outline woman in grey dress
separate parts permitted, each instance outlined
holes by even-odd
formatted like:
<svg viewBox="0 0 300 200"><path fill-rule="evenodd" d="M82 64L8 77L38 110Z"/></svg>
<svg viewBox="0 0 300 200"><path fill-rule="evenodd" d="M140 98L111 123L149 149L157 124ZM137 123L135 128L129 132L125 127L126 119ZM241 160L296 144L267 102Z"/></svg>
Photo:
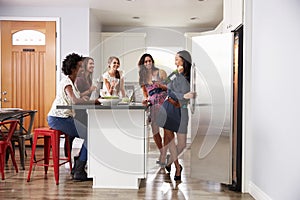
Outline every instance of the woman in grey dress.
<svg viewBox="0 0 300 200"><path fill-rule="evenodd" d="M157 124L165 129L164 140L165 144L168 147L171 154L171 160L174 162L176 169L174 180L179 181L181 180L181 176L182 168L178 161L178 157L186 147L187 129L189 119L187 106L189 99L194 97L196 93L190 92L190 81L191 59L191 54L187 51L183 50L178 52L175 57L175 63L177 67L177 72L171 78L169 75L168 91L168 96L161 107ZM166 169L169 173L171 170L171 162L166 167ZM177 146L174 139L175 137L174 132L176 132L177 138Z"/></svg>

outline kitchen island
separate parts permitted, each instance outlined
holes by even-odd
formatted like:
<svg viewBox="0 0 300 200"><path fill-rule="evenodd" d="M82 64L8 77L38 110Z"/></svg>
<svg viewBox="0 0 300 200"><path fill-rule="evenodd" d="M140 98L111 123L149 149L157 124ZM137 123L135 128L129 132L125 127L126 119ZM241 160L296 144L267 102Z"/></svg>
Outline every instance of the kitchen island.
<svg viewBox="0 0 300 200"><path fill-rule="evenodd" d="M147 160L147 141L146 110L148 108L140 104L133 104L131 105L103 106L99 105L88 105L60 106L57 108L85 109L87 113L88 145L88 168L87 172L89 177L93 178L93 188L112 188L135 189L139 188L140 179L146 178Z"/></svg>

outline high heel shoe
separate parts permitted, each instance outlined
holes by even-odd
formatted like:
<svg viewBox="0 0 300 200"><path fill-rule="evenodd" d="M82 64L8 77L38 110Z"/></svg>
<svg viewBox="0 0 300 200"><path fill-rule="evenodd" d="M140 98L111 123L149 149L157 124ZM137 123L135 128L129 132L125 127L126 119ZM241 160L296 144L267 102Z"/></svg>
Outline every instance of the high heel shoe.
<svg viewBox="0 0 300 200"><path fill-rule="evenodd" d="M170 155L169 153L166 157L166 164L165 168L169 174L171 171L171 164L173 163L169 163L170 159Z"/></svg>
<svg viewBox="0 0 300 200"><path fill-rule="evenodd" d="M174 178L175 181L181 181L181 173L183 169L183 168L180 164L180 175L178 176L175 175ZM176 174L176 173L175 172L175 174Z"/></svg>
<svg viewBox="0 0 300 200"><path fill-rule="evenodd" d="M171 171L171 164L169 164L165 166L165 168L169 174Z"/></svg>
<svg viewBox="0 0 300 200"><path fill-rule="evenodd" d="M168 159L168 154L167 157L165 161L167 162L162 162L161 159L161 155L159 159L159 160L156 161L156 164L160 165L161 168L165 168L163 167L167 166L169 158Z"/></svg>

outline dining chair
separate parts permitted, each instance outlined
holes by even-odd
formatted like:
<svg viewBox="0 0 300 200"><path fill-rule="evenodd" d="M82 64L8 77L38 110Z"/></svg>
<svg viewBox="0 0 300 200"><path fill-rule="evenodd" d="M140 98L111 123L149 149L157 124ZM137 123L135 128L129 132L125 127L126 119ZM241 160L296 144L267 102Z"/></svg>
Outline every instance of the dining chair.
<svg viewBox="0 0 300 200"><path fill-rule="evenodd" d="M2 180L6 179L5 178L4 173L5 163L5 159L7 151L7 149L9 149L11 154L12 161L16 171L17 174L18 172L18 168L16 163L13 149L11 140L17 126L18 121L16 120L6 120L8 121L0 122L0 133L1 137L0 144L0 169L2 176Z"/></svg>
<svg viewBox="0 0 300 200"><path fill-rule="evenodd" d="M15 150L15 143L18 143L19 150L20 156L20 160L22 169L25 170L25 157L27 157L26 149L25 145L25 141L28 140L30 141L30 146L32 149L33 140L33 136L32 132L35 115L37 111L35 110L26 110L26 111L16 114L10 117L9 120L17 120L18 122L17 127L13 135L11 140L13 149ZM8 153L5 160L8 161L9 155Z"/></svg>

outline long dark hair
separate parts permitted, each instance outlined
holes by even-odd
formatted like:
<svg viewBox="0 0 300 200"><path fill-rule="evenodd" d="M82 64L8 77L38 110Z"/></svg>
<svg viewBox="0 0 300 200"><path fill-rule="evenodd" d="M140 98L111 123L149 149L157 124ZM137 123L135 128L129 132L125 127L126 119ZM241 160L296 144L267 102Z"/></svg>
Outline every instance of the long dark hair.
<svg viewBox="0 0 300 200"><path fill-rule="evenodd" d="M159 70L156 66L155 68L155 63L153 58L150 54L146 53L142 55L138 63L139 71L139 83L141 86L145 84L146 82L147 69L146 68L144 64L146 57L149 57L152 61L152 71Z"/></svg>
<svg viewBox="0 0 300 200"><path fill-rule="evenodd" d="M180 56L178 57L181 57L183 61L184 75L187 79L189 82L190 78L190 74L192 63L192 61L191 56L189 52L185 50L183 50L176 53Z"/></svg>
<svg viewBox="0 0 300 200"><path fill-rule="evenodd" d="M87 68L89 61L90 60L94 61L94 59L90 57L85 57L84 56L82 65L84 69L84 72L87 70ZM85 73L82 74L84 75L80 75L90 83L91 86L92 82L92 76L94 75L90 74L89 75L87 78L88 79L86 79L85 74Z"/></svg>
<svg viewBox="0 0 300 200"><path fill-rule="evenodd" d="M111 63L115 58L119 63L120 65L120 61L118 57L114 56L110 56L108 59L108 67L109 69ZM118 70L116 70L115 74L115 78L120 79L120 74Z"/></svg>

